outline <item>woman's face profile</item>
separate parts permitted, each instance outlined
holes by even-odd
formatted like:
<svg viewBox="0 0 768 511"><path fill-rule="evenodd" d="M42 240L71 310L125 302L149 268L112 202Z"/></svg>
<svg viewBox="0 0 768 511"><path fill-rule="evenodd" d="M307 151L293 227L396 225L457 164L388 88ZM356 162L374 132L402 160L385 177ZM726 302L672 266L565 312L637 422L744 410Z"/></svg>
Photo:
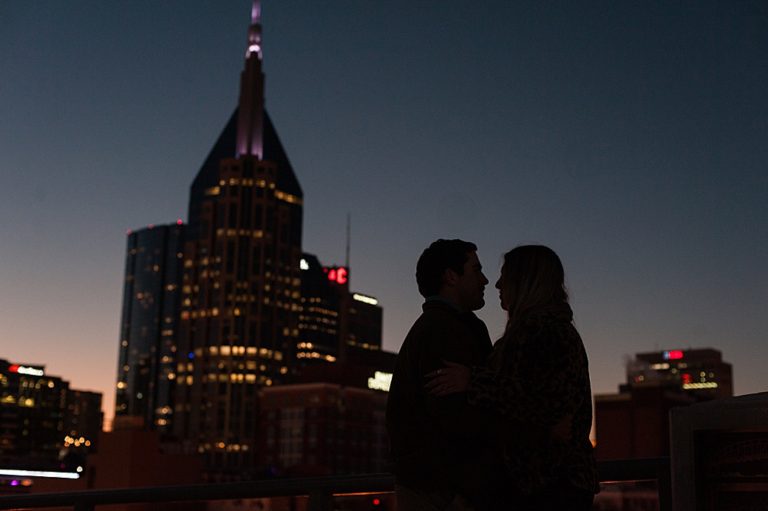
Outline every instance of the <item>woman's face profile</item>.
<svg viewBox="0 0 768 511"><path fill-rule="evenodd" d="M506 275L507 273L506 269L506 265L502 265L501 274L494 287L499 290L500 305L503 310L508 311L508 303L507 298L509 294L509 290L507 289L505 284L507 283Z"/></svg>

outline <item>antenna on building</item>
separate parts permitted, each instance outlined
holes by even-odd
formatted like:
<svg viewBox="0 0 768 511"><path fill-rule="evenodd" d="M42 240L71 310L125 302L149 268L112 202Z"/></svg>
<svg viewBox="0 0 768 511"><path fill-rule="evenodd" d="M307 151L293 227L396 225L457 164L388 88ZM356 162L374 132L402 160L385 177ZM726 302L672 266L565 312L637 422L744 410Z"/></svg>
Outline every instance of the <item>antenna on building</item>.
<svg viewBox="0 0 768 511"><path fill-rule="evenodd" d="M348 211L347 215L346 238L346 248L345 267L349 270L350 256L351 234L351 215Z"/></svg>

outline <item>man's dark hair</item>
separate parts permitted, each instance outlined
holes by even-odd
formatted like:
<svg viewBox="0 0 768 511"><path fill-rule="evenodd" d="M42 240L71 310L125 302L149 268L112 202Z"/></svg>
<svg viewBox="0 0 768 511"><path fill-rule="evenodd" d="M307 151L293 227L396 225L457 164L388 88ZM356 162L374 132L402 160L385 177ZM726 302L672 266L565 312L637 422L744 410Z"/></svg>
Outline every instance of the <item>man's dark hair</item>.
<svg viewBox="0 0 768 511"><path fill-rule="evenodd" d="M429 246L421 255L417 263L416 278L420 294L425 297L433 296L438 294L442 285L444 272L449 268L461 276L463 272L463 268L471 252L475 252L477 248L475 244L457 239L448 240L438 239Z"/></svg>

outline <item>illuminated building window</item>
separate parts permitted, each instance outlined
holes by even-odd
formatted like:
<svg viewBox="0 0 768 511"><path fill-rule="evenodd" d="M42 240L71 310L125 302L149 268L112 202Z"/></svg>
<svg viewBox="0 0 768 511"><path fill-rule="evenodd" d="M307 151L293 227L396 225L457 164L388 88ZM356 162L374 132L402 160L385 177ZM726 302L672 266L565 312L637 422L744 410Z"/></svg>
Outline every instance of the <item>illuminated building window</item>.
<svg viewBox="0 0 768 511"><path fill-rule="evenodd" d="M718 384L714 382L699 382L695 383L683 383L683 389L687 390L706 389L711 389L718 388Z"/></svg>

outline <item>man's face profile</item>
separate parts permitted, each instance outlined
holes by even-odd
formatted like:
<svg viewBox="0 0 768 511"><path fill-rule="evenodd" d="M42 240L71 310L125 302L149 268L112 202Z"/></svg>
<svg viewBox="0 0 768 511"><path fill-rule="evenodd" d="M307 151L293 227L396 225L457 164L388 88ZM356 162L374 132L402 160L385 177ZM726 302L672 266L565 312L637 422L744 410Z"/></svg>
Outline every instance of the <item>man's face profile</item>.
<svg viewBox="0 0 768 511"><path fill-rule="evenodd" d="M476 252L470 252L463 267L463 275L456 275L456 287L458 296L459 306L466 310L474 311L483 307L484 303L484 289L488 281L484 274Z"/></svg>

